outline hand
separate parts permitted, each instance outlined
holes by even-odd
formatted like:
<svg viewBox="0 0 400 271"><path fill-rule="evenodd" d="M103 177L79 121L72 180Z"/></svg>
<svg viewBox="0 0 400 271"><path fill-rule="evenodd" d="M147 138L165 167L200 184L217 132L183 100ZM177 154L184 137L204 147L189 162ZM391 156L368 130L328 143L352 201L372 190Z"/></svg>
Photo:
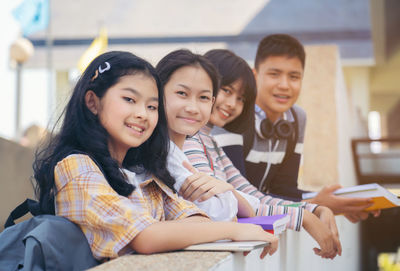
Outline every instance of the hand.
<svg viewBox="0 0 400 271"><path fill-rule="evenodd" d="M344 215L350 222L355 223L356 223L362 220L366 220L369 216L369 214L371 214L375 217L379 217L381 210L373 210L375 211L370 211L368 212L364 211L358 212L354 212L344 213Z"/></svg>
<svg viewBox="0 0 400 271"><path fill-rule="evenodd" d="M342 187L338 184L329 186L325 187L312 199L309 202L325 206L331 209L335 215L341 214L354 213L358 213L363 212L363 210L373 205L372 199L368 198L347 198L335 195L333 192Z"/></svg>
<svg viewBox="0 0 400 271"><path fill-rule="evenodd" d="M215 178L204 173L199 172L192 166L185 160L182 165L194 174L189 176L186 180L182 185L180 189L179 194L183 196L186 200L193 201L197 200L204 201L218 194L223 193L227 191L233 191L234 187L230 184L224 181L219 180Z"/></svg>
<svg viewBox="0 0 400 271"><path fill-rule="evenodd" d="M320 247L321 248L313 248L315 254L320 256L323 258L328 258L332 259L336 257L337 254L341 255L341 246L340 242L334 235L330 229L315 215L306 210L304 210L303 222L303 226L308 233L316 240Z"/></svg>
<svg viewBox="0 0 400 271"><path fill-rule="evenodd" d="M279 238L263 230L260 226L253 224L243 224L237 223L238 229L236 232L235 236L233 236L232 240L237 241L246 241L253 240L270 242L270 245L267 245L263 250L260 256L260 259L263 259L267 254L271 255L275 253L278 247ZM250 252L245 252L244 254L245 256Z"/></svg>
<svg viewBox="0 0 400 271"><path fill-rule="evenodd" d="M336 246L338 254L341 255L342 249L341 244L339 240L339 234L336 223L334 215L330 209L324 206L319 206L315 209L314 213L320 220L322 222L326 225L331 232L333 236L335 246Z"/></svg>

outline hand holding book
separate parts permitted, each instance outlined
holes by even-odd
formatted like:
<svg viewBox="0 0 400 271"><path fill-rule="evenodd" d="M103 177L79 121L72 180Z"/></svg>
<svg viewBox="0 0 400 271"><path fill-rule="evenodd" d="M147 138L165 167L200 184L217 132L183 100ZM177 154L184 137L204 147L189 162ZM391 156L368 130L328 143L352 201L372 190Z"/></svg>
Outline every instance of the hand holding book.
<svg viewBox="0 0 400 271"><path fill-rule="evenodd" d="M339 185L330 186L325 188L318 193L309 193L303 194L303 199L313 203L315 203L329 207L335 214L344 214L350 221L355 222L368 218L368 212L371 212L375 216L379 216L380 212L380 209L390 208L400 206L400 200L393 194L383 187L375 183L371 184L361 185L343 188Z"/></svg>

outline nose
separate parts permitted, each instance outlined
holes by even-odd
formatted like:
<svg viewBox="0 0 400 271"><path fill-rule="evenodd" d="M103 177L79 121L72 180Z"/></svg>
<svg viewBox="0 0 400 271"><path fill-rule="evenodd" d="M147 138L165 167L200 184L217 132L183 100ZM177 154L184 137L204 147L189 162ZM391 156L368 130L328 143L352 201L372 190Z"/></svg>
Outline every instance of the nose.
<svg viewBox="0 0 400 271"><path fill-rule="evenodd" d="M147 117L147 112L146 108L147 109L145 104L144 103L142 104L137 104L137 106L135 106L134 111L134 116L137 118L145 120Z"/></svg>
<svg viewBox="0 0 400 271"><path fill-rule="evenodd" d="M287 76L281 76L279 82L279 88L284 89L288 89L289 87L289 80Z"/></svg>
<svg viewBox="0 0 400 271"><path fill-rule="evenodd" d="M186 104L185 107L185 111L191 114L197 114L199 112L199 108L197 103L195 99L189 99Z"/></svg>
<svg viewBox="0 0 400 271"><path fill-rule="evenodd" d="M236 94L232 94L234 95L229 95L231 96L227 97L226 102L226 106L231 107L229 108L234 108L236 104L237 100L237 98L238 98Z"/></svg>

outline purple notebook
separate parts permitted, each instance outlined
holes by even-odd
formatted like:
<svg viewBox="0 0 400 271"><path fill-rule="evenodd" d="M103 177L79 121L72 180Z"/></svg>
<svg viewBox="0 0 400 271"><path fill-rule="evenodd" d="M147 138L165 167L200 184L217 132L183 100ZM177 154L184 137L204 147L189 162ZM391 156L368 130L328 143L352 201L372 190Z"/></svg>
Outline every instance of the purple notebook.
<svg viewBox="0 0 400 271"><path fill-rule="evenodd" d="M238 222L241 223L249 223L259 225L265 230L272 231L276 234L280 233L286 229L286 225L289 221L289 216L285 214L281 214L283 215L262 216L253 217L249 218L238 218Z"/></svg>

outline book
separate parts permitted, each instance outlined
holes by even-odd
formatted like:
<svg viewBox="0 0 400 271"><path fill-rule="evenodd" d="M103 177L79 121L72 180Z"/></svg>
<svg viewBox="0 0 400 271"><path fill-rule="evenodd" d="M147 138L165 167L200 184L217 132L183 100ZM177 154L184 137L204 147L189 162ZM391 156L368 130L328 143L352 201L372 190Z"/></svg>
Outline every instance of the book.
<svg viewBox="0 0 400 271"><path fill-rule="evenodd" d="M189 247L184 248L184 250L195 251L230 251L234 252L239 251L250 251L255 249L264 247L270 244L269 242L261 241L240 241L222 240L218 240L220 241L198 244L189 246Z"/></svg>
<svg viewBox="0 0 400 271"><path fill-rule="evenodd" d="M359 185L356 186L341 188L335 191L334 194L340 196L347 197L372 198L374 203L373 205L365 209L365 211L369 211L389 208L396 207L400 206L400 200L396 195L392 193L387 189L376 183L369 184ZM309 193L303 193L303 199L309 199L315 197L317 194L317 192L313 192Z"/></svg>
<svg viewBox="0 0 400 271"><path fill-rule="evenodd" d="M275 235L278 235L285 231L288 223L290 219L288 215L284 214L280 215L264 216L259 216L247 218L238 218L238 222L241 223L249 223L259 225L266 231L271 233Z"/></svg>

